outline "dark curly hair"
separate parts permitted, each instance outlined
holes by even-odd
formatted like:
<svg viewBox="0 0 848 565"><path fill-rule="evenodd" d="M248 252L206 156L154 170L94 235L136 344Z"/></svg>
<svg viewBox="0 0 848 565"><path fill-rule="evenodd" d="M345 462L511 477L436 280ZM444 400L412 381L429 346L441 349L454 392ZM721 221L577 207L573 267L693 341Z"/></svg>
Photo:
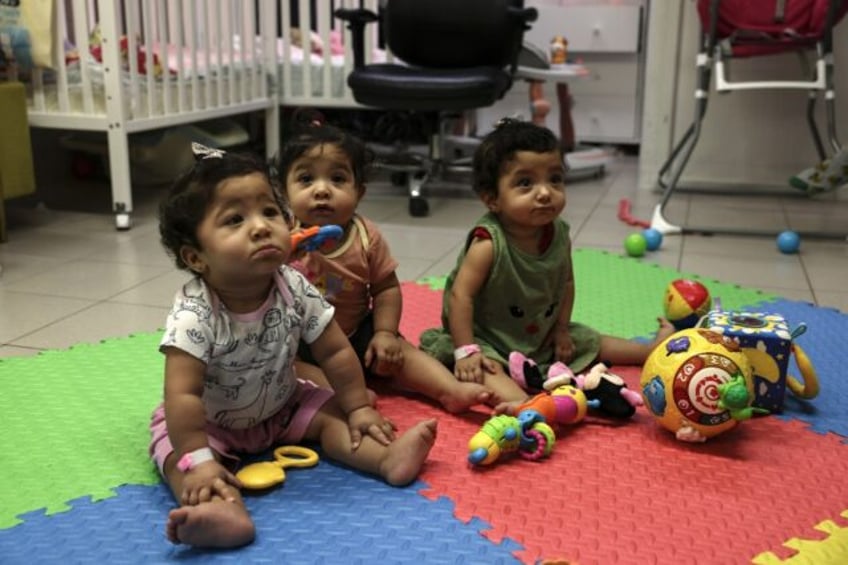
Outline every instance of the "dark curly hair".
<svg viewBox="0 0 848 565"><path fill-rule="evenodd" d="M361 191L364 186L376 155L357 137L341 129L326 123L323 115L316 111L303 109L294 113L291 120L291 137L285 142L273 161L282 191L286 191L285 181L289 170L295 161L315 147L326 144L335 146L348 156L357 188Z"/></svg>
<svg viewBox="0 0 848 565"><path fill-rule="evenodd" d="M267 164L257 156L245 153L227 153L220 157L198 158L192 168L180 176L173 184L159 205L159 230L161 244L173 258L177 267L185 270L189 269L180 256L180 250L184 245L200 249L197 231L215 194L216 187L225 179L257 173L263 174L271 184L275 199L285 214L287 209L285 198L274 184L273 177Z"/></svg>
<svg viewBox="0 0 848 565"><path fill-rule="evenodd" d="M476 150L473 159L473 172L472 187L477 195L489 194L496 197L498 193L498 181L505 165L520 151L528 151L540 153L557 152L564 156L560 143L552 131L547 128L529 122L512 119L503 119L496 125L495 129L486 135Z"/></svg>

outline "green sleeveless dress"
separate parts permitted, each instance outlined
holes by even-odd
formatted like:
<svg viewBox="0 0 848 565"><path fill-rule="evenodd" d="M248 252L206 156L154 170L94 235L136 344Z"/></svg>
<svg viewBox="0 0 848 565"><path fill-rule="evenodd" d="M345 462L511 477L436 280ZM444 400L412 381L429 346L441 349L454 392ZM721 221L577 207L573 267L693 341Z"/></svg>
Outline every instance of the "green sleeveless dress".
<svg viewBox="0 0 848 565"><path fill-rule="evenodd" d="M481 226L491 235L494 251L492 268L486 283L475 298L473 330L476 342L486 356L508 367L508 356L513 351L519 351L536 362L544 375L554 360L554 347L545 340L556 323L564 293L567 274L571 263L569 225L560 219L555 220L553 241L542 255L531 255L509 245L506 235L496 217L490 212L481 218L470 232L456 265L448 277L443 297L442 328L429 329L421 334L420 348L448 366L452 366L454 346L448 327L449 303L448 297L457 273L476 229ZM585 370L597 358L600 347L600 333L587 326L571 322L570 331L575 344L575 356L568 365L576 373Z"/></svg>

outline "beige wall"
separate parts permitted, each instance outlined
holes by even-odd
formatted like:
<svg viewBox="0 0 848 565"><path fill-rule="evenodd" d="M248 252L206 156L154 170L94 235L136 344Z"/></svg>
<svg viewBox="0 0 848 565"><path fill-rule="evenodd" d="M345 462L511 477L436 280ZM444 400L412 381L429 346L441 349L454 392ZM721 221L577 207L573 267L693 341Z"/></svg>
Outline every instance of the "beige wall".
<svg viewBox="0 0 848 565"><path fill-rule="evenodd" d="M816 163L818 159L806 121L806 91L753 91L716 94L713 81L706 116L699 142L684 173L683 182L783 186L789 176ZM655 189L657 172L665 160L674 142L682 136L694 117L695 60L698 41L698 20L693 0L651 2L649 27L639 184L642 189ZM834 42L836 89L837 132L843 143L848 143L848 17L836 27ZM797 54L737 60L731 63L732 80L768 77L799 80L801 67ZM826 143L823 97L818 104L820 130Z"/></svg>

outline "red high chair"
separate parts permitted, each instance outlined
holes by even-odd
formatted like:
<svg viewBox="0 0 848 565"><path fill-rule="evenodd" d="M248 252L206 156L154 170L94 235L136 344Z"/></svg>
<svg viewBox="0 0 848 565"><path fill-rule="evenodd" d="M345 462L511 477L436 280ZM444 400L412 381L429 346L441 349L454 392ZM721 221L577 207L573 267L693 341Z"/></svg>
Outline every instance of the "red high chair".
<svg viewBox="0 0 848 565"><path fill-rule="evenodd" d="M782 230L767 231L741 228L722 228L676 225L666 218L664 210L675 191L684 188L677 184L698 141L707 107L711 76L715 71L717 92L730 92L737 90L806 89L809 93L806 116L819 157L823 160L828 156L813 114L819 94L824 93L828 141L834 152L841 148L836 132L834 79L833 28L848 11L848 0L696 0L701 23L701 41L696 61L697 67L694 121L673 149L658 174L658 183L663 190L652 216L650 226L665 234L696 233L718 233L752 235L775 235ZM726 67L733 58L754 57L792 51L803 55L815 51L815 64L809 80L787 81L729 81ZM847 233L801 232L805 236L844 239Z"/></svg>

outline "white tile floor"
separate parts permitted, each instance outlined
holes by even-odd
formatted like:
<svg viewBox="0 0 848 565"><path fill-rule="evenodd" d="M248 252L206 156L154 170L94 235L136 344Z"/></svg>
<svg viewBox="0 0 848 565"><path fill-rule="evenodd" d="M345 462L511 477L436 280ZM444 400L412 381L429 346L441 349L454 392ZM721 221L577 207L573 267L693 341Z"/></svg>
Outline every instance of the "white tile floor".
<svg viewBox="0 0 848 565"><path fill-rule="evenodd" d="M115 231L107 187L57 181L54 191L65 190L66 209L11 202L6 206L9 226L8 241L0 246L0 357L33 355L39 351L161 328L174 292L186 275L175 269L159 245L155 215L156 201L162 189L136 188L134 227L126 232ZM780 254L772 238L688 235L666 237L662 249L643 258L673 268L772 292L787 298L806 301L848 312L848 242L804 239L799 255ZM457 195L437 191L430 195L431 216L412 219L407 212L407 201L401 190L379 183L373 184L360 210L380 224L398 261L401 281L449 272L469 224L484 210L468 189ZM680 195L673 198L668 212L673 219L682 219L685 214L697 215L700 224L771 226L778 225L848 231L848 199L844 188L840 194L828 194L813 200L797 198ZM575 246L601 248L621 254L624 237L635 229L617 220L618 203L623 196L632 199L634 216L647 219L658 195L636 191L637 158L619 156L603 178L571 183L564 217L571 223Z"/></svg>

